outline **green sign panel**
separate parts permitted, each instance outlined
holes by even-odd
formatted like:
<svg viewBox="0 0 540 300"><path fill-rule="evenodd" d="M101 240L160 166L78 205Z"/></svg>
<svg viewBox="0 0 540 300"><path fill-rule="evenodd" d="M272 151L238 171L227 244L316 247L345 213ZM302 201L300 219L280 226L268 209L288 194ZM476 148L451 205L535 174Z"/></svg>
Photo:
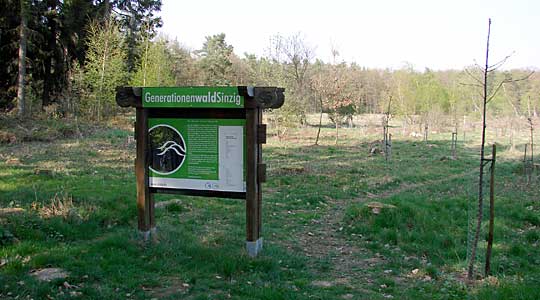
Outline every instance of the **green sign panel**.
<svg viewBox="0 0 540 300"><path fill-rule="evenodd" d="M144 87L142 95L143 108L244 108L244 96L240 95L238 87Z"/></svg>
<svg viewBox="0 0 540 300"><path fill-rule="evenodd" d="M246 192L245 173L245 123L245 119L183 119L161 118L148 118L149 149L150 153L149 178L150 187L163 188L239 192Z"/></svg>

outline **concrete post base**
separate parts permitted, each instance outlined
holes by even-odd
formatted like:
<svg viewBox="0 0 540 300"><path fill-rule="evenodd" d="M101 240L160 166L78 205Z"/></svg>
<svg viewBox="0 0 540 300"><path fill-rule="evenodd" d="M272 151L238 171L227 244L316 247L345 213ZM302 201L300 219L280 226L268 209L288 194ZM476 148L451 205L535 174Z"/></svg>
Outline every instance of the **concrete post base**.
<svg viewBox="0 0 540 300"><path fill-rule="evenodd" d="M246 244L246 248L247 252L250 257L255 257L262 251L263 245L263 239L261 238L257 239L259 240L253 241L247 241Z"/></svg>
<svg viewBox="0 0 540 300"><path fill-rule="evenodd" d="M142 241L147 242L153 242L157 241L157 229L158 228L154 227L147 231L139 231L139 236Z"/></svg>

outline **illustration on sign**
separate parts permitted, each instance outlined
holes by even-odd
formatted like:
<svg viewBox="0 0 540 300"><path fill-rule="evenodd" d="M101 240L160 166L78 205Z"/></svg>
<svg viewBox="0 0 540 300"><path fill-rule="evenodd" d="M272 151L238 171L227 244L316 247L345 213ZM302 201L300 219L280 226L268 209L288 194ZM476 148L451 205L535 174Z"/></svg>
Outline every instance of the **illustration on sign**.
<svg viewBox="0 0 540 300"><path fill-rule="evenodd" d="M244 163L245 157L245 131L245 119L195 119L149 118L150 170L149 182L151 187L183 189L242 192L246 191Z"/></svg>
<svg viewBox="0 0 540 300"><path fill-rule="evenodd" d="M186 153L186 149L185 142L182 135L172 126L164 124L159 124L149 129L149 133L150 149L155 149L160 151L152 151L151 161L149 166L150 170L160 175L167 175L176 172L182 165L185 159Z"/></svg>

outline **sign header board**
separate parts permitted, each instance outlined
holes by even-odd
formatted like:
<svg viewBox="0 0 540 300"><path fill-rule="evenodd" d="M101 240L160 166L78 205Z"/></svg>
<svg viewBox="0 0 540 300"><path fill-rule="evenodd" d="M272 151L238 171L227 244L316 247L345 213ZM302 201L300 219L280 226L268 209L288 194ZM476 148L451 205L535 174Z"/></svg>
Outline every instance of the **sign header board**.
<svg viewBox="0 0 540 300"><path fill-rule="evenodd" d="M145 108L244 108L245 101L244 96L239 93L238 87L144 87L142 90L142 106Z"/></svg>

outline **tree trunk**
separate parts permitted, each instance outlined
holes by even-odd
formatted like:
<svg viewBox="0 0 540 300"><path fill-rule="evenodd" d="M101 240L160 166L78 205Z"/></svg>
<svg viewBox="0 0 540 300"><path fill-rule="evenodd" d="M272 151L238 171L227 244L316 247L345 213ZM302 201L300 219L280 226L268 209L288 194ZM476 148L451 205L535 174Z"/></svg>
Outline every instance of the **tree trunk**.
<svg viewBox="0 0 540 300"><path fill-rule="evenodd" d="M147 68L148 62L149 41L149 37L146 37L145 45L145 49L143 67L143 86L146 86Z"/></svg>
<svg viewBox="0 0 540 300"><path fill-rule="evenodd" d="M107 22L105 26L107 27L105 31L105 46L103 50L102 66L101 67L100 74L100 78L99 91L97 97L98 97L97 106L97 122L101 121L101 114L102 112L101 103L103 96L103 89L104 83L105 71L108 61L108 57L109 45L108 47L109 41L109 37L110 39L109 33L110 27L109 29L110 24Z"/></svg>
<svg viewBox="0 0 540 300"><path fill-rule="evenodd" d="M336 134L335 139L335 143L336 147L338 145L339 131L339 124L338 117L336 117L335 124Z"/></svg>
<svg viewBox="0 0 540 300"><path fill-rule="evenodd" d="M104 0L104 12L103 19L104 21L108 21L110 18L111 11L110 4L110 0Z"/></svg>
<svg viewBox="0 0 540 300"><path fill-rule="evenodd" d="M135 17L133 13L131 16L130 14L127 32L127 47L128 45L127 54L127 66L128 72L133 72L135 68L135 59L136 43L135 38L136 40L135 32L136 30L135 25L136 27Z"/></svg>
<svg viewBox="0 0 540 300"><path fill-rule="evenodd" d="M485 269L485 277L489 276L490 274L491 259L492 249L494 234L494 191L495 173L496 151L496 146L497 145L493 144L492 152L491 167L490 190L490 196L489 219L489 226L487 244L486 254Z"/></svg>
<svg viewBox="0 0 540 300"><path fill-rule="evenodd" d="M320 102L320 107L321 105L320 112L320 116L319 121L317 134L316 138L315 145L318 145L318 143L320 135L322 125L323 109L323 105L322 98L319 98Z"/></svg>
<svg viewBox="0 0 540 300"><path fill-rule="evenodd" d="M44 77L42 99L42 108L43 108L51 104L50 96L53 83L53 77L51 73L53 59L56 47L56 23L55 16L50 14L47 18L47 22L50 28L49 36L48 37L46 46L47 56L45 59L44 64L45 69L44 72ZM57 6L57 0L48 0L48 5L52 10L56 10Z"/></svg>
<svg viewBox="0 0 540 300"><path fill-rule="evenodd" d="M20 9L21 14L20 35L19 45L18 62L18 83L17 88L18 110L18 116L23 118L26 114L27 108L26 106L25 89L26 65L27 39L26 26L27 28L27 10L26 6L27 4L26 0L21 0Z"/></svg>
<svg viewBox="0 0 540 300"><path fill-rule="evenodd" d="M530 119L531 115L531 98L529 95L527 99L527 104L528 116Z"/></svg>

